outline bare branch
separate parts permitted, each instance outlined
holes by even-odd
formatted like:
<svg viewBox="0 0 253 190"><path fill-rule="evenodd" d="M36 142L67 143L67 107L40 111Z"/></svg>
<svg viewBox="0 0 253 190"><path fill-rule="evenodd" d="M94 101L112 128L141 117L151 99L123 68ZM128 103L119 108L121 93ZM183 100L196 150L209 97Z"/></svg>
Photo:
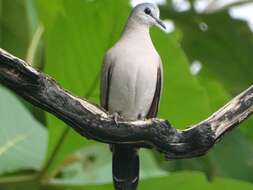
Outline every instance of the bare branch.
<svg viewBox="0 0 253 190"><path fill-rule="evenodd" d="M223 11L232 7L248 4L246 3L252 3L252 0L242 0L226 1L220 1L214 0L210 2L203 11L203 13L208 13L206 14L214 13L219 11Z"/></svg>
<svg viewBox="0 0 253 190"><path fill-rule="evenodd" d="M112 118L101 108L82 99L74 96L62 88L51 78L42 73L37 71L23 61L0 49L0 83L7 87L34 105L39 107L53 114L66 123L82 136L96 140L104 143L119 144L131 144L137 147L143 147L154 148L163 153L170 159L186 158L199 156L204 154L228 131L232 129L251 115L253 111L253 85L232 100L227 104L207 119L188 129L180 131L172 127L168 121L160 119L154 119L142 121L120 121L116 124Z"/></svg>

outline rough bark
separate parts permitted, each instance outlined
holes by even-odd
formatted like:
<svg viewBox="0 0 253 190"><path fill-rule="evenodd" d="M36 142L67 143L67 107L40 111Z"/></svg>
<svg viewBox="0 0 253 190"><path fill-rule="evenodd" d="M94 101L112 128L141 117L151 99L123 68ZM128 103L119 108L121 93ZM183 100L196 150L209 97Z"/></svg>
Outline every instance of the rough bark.
<svg viewBox="0 0 253 190"><path fill-rule="evenodd" d="M0 83L8 88L34 105L39 107L51 113L66 123L81 135L87 138L96 140L104 143L117 144L131 144L137 147L144 147L153 148L165 154L168 159L174 159L195 157L205 154L216 142L222 138L224 134L238 125L250 116L253 111L253 85L234 98L219 110L203 121L185 130L178 130L172 127L167 120L154 118L149 120L129 121L118 120L117 124L109 114L98 106L88 102L88 101L72 95L57 84L57 82L48 76L36 70L23 61L1 49L0 50Z"/></svg>

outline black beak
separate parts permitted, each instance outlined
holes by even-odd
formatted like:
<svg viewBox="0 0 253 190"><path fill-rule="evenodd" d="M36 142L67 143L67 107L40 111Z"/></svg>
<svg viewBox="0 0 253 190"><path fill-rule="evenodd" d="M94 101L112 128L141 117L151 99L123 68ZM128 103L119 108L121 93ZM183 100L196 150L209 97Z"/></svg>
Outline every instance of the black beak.
<svg viewBox="0 0 253 190"><path fill-rule="evenodd" d="M156 18L155 21L156 19L156 21L162 28L166 30L166 27L164 23L160 20Z"/></svg>
<svg viewBox="0 0 253 190"><path fill-rule="evenodd" d="M150 15L157 23L158 24L164 29L166 30L166 27L164 23L159 19L152 15Z"/></svg>

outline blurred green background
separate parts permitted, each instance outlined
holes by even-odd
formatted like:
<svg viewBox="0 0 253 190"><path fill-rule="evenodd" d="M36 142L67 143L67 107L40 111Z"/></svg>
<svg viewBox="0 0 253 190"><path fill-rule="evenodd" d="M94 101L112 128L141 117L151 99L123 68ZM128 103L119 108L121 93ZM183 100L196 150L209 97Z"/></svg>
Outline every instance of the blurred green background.
<svg viewBox="0 0 253 190"><path fill-rule="evenodd" d="M166 0L160 5L161 18L166 21L169 30L165 32L155 28L151 28L151 35L154 43L163 61L165 78L163 95L160 109L159 116L167 119L176 127L182 129L204 119L240 92L245 89L253 83L253 37L252 32L246 22L231 17L231 9L235 6L248 6L252 1L243 0L220 2L222 0L177 0ZM99 82L101 62L105 51L114 44L119 37L125 22L131 9L130 1L126 0L0 0L0 47L29 62L32 66L46 73L54 78L65 88L74 94L85 98L99 104ZM0 190L34 190L38 189L61 190L103 190L112 189L111 178L111 154L107 145L84 139L52 115L34 107L0 85ZM151 150L141 150L141 173L140 190L159 189L176 189L180 190L213 189L224 190L253 189L253 117L229 134L203 157L184 160L166 161L163 155ZM204 3L208 5L202 10L197 9Z"/></svg>

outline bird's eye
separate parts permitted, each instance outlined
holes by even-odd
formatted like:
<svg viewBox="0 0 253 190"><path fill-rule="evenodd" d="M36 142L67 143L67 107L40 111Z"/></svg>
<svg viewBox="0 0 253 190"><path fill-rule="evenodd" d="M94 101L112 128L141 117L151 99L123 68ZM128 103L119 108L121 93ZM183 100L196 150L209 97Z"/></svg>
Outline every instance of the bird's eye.
<svg viewBox="0 0 253 190"><path fill-rule="evenodd" d="M150 15L151 13L151 9L149 8L145 8L144 12L146 12L144 13Z"/></svg>

